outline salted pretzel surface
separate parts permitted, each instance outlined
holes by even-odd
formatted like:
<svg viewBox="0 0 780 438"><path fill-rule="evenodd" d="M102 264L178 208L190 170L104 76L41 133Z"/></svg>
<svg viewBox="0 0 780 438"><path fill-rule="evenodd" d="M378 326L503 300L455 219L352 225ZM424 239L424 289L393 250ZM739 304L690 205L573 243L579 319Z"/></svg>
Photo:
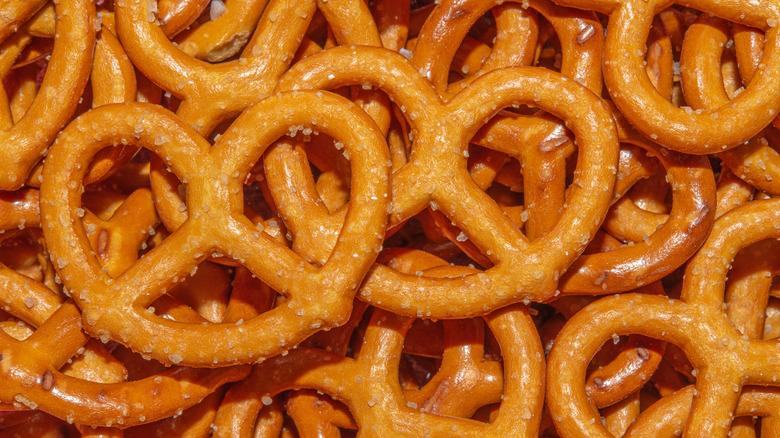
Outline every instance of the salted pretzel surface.
<svg viewBox="0 0 780 438"><path fill-rule="evenodd" d="M767 0L245 0L37 0L0 3L0 348L0 436L115 437L501 436L540 437L774 436L779 434L780 238L778 4Z"/></svg>
<svg viewBox="0 0 780 438"><path fill-rule="evenodd" d="M349 315L352 297L379 249L384 231L387 203L387 152L376 132L366 128L366 116L343 102L340 98L324 93L297 92L273 96L242 115L214 148L177 118L159 107L139 104L105 106L81 116L63 132L49 154L54 158L44 170L42 213L44 234L58 236L49 248L53 258L59 261L60 276L84 312L85 329L99 336L108 336L166 363L214 366L250 362L282 352L317 330L338 324ZM264 234L244 216L240 195L240 184L265 147L300 124L343 139L356 169L352 197L361 208L350 209L331 258L319 267L311 265ZM116 279L103 272L91 250L78 218L80 186L84 168L97 151L109 145L131 141L153 151L168 161L173 172L188 182L188 202L193 208L186 223ZM245 265L280 293L288 294L288 301L270 312L240 324L219 324L195 327L163 319L146 310L150 304L212 253L223 253ZM356 128L347 134L334 131L342 118L352 119ZM198 351L203 336L215 339L210 352ZM301 111L297 104L306 99L316 111ZM313 290L327 290L326 295L310 296ZM121 125L107 123L118 116L123 121ZM154 285L143 280L150 275L157 279ZM120 295L107 296L102 290L112 290ZM118 309L112 304L123 303Z"/></svg>

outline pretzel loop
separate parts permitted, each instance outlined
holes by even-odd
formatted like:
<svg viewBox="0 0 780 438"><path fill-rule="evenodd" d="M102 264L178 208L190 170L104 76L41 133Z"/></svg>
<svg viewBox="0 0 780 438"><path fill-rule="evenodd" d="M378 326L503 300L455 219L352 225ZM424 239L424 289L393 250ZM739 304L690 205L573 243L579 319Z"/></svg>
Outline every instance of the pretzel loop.
<svg viewBox="0 0 780 438"><path fill-rule="evenodd" d="M339 97L326 93L296 92L272 96L243 113L213 148L180 120L160 107L142 104L108 105L85 114L64 130L52 150L44 170L42 213L44 234L52 241L50 250L61 276L84 313L85 329L94 334L107 336L164 362L204 366L220 366L251 361L280 353L321 328L336 326L348 318L354 293L379 250L384 232L388 196L388 161L386 145L369 118ZM352 200L361 208L350 208L331 257L321 267L313 266L257 229L243 214L242 181L268 145L299 124L343 140L349 152L353 169ZM114 280L101 270L78 218L83 170L97 151L107 145L130 142L148 148L168 162L172 171L187 184L187 203L191 209L187 222ZM277 291L289 297L285 304L242 324L215 324L200 326L164 319L145 309L211 253L225 253L240 262ZM209 351L199 350L204 335L214 340ZM337 132L346 119L352 130ZM176 132L174 137L158 132Z"/></svg>
<svg viewBox="0 0 780 438"><path fill-rule="evenodd" d="M42 157L57 134L72 116L89 76L96 33L93 23L96 14L94 4L88 0L62 0L56 4L57 21L54 47L41 88L25 116L10 129L0 131L0 140L5 146L0 153L0 161L6 166L0 174L0 190L14 190L22 186L31 170Z"/></svg>
<svg viewBox="0 0 780 438"><path fill-rule="evenodd" d="M558 4L578 8L594 9L610 16L604 52L604 78L613 100L633 126L644 135L673 150L695 154L705 154L733 148L757 134L775 118L780 107L780 8L773 2L740 3L693 0L676 2L734 22L766 30L766 42L762 66L757 69L748 87L738 96L719 108L700 112L687 111L676 107L657 92L648 77L644 65L646 43L653 17L671 2L663 0L631 0L627 1L603 0L585 4L580 0L555 0Z"/></svg>
<svg viewBox="0 0 780 438"><path fill-rule="evenodd" d="M752 202L729 212L716 222L708 240L688 265L681 295L682 301L647 295L627 294L603 299L585 308L568 322L557 338L548 362L551 382L548 386L548 403L557 426L564 433L584 433L590 436L608 436L600 422L588 420L597 414L588 401L584 388L587 365L602 343L614 335L642 334L674 343L684 351L695 370L697 395L694 399L691 414L686 425L686 433L691 436L714 436L725 437L742 387L749 384L778 386L772 378L780 368L780 356L776 342L756 341L743 336L722 312L725 280L731 261L739 249L755 242L780 235L780 203L776 200ZM576 408L572 410L569 405L569 395L573 395Z"/></svg>

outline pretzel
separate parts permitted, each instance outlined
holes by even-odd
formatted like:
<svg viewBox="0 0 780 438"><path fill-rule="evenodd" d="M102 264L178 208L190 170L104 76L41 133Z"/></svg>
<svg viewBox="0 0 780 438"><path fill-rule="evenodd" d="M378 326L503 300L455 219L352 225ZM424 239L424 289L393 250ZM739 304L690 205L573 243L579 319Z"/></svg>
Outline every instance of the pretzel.
<svg viewBox="0 0 780 438"><path fill-rule="evenodd" d="M714 220L715 182L707 161L702 157L690 157L660 148L636 134L621 118L616 117L621 140L639 146L655 155L667 170L675 197L670 216L659 229L654 222L642 229L641 234L649 236L636 244L605 253L585 255L577 259L569 270L562 277L558 288L565 293L597 293L605 291L624 291L639 287L659 279L683 264L704 242Z"/></svg>
<svg viewBox="0 0 780 438"><path fill-rule="evenodd" d="M25 2L14 2L4 5L4 12L2 20L0 24L0 41L4 41L18 30L18 28L30 18L48 2L45 0L34 0Z"/></svg>
<svg viewBox="0 0 780 438"><path fill-rule="evenodd" d="M225 390L224 386L210 394L199 403L194 406L179 412L175 415L155 422L137 426L125 430L124 435L128 437L159 436L208 436L211 431L214 418L218 407L224 395Z"/></svg>
<svg viewBox="0 0 780 438"><path fill-rule="evenodd" d="M157 3L157 18L160 23L160 27L166 35L173 36L185 29L198 19L201 14L209 4L211 2L204 0L159 0Z"/></svg>
<svg viewBox="0 0 780 438"><path fill-rule="evenodd" d="M13 190L19 188L24 182L33 166L39 161L60 129L66 124L73 113L83 90L87 83L95 38L94 22L95 16L94 4L85 0L63 0L56 5L57 15L57 33L59 37L55 38L54 48L47 70L50 74L45 76L39 92L25 116L11 128L0 131L0 138L7 147L3 148L0 161L6 163L0 179L0 188L4 190Z"/></svg>
<svg viewBox="0 0 780 438"><path fill-rule="evenodd" d="M115 339L162 362L216 367L253 361L282 352L314 332L341 323L351 310L351 299L380 246L387 202L387 153L382 140L371 127L365 115L346 105L342 99L325 93L298 93L272 96L243 113L231 130L220 138L212 153L210 146L182 121L160 108L148 105L106 105L86 114L65 129L50 152L53 164L44 169L42 212L44 233L52 240L50 251L55 261L61 258L60 275L83 311L86 331ZM318 268L308 264L281 245L262 235L242 213L239 191L243 176L269 143L299 124L344 140L356 170L353 174L352 199L358 199L360 209L349 209L348 218L330 260ZM84 172L80 169L105 145L124 140L147 148L170 161L172 171L188 182L188 205L201 205L177 231L148 253L121 276L113 279L101 271L93 254L86 250L85 231L77 225L78 189ZM241 262L273 288L288 296L285 305L241 324L184 325L162 319L144 309L213 252L222 252ZM326 284L330 293L313 301L301 293L320 289ZM338 116L356 126L349 132L335 133ZM200 339L213 333L216 340L207 353L199 349ZM141 286L140 272L157 272L155 281ZM123 122L108 130L105 121L121 112ZM307 102L314 111L297 110L295 102ZM291 284L285 279L284 272L299 272ZM114 306L122 294L126 294L126 305ZM214 230L232 230L225 234L208 236ZM254 130L260 119L266 125L261 131ZM101 292L107 287L117 292L109 296ZM198 169L213 168L209 177ZM78 242L76 251L66 241ZM63 189L75 184L76 190ZM223 193L231 196L226 200L221 198ZM168 248L177 248L174 256Z"/></svg>
<svg viewBox="0 0 780 438"><path fill-rule="evenodd" d="M729 98L723 87L720 63L712 63L714 59L719 58L730 34L725 22L715 18L702 16L690 27L683 43L681 59L681 76L687 101L695 109L708 109L727 103ZM771 127L766 131L748 140L746 144L720 154L724 163L741 178L763 191L774 194L780 193L780 172L778 168L780 157L770 145L780 141L776 132Z"/></svg>
<svg viewBox="0 0 780 438"><path fill-rule="evenodd" d="M636 1L620 2L612 0L602 0L586 4L577 0L555 0L560 5L577 8L585 8L609 15L605 51L604 78L613 100L633 126L644 135L666 147L681 152L699 154L718 152L735 147L755 135L775 118L780 104L777 91L780 86L777 63L772 62L776 57L778 31L776 27L780 12L772 3L750 4L718 4L696 0L677 2L734 22L765 30L767 38L763 68L759 68L750 85L736 98L716 109L694 112L675 107L656 92L644 70L643 62L647 34L653 17L670 3L663 1Z"/></svg>
<svg viewBox="0 0 780 438"><path fill-rule="evenodd" d="M616 163L615 138L604 108L582 87L551 72L533 68L520 68L495 71L480 78L445 105L415 69L401 56L381 49L361 48L333 48L302 60L282 78L278 89L297 87L331 88L352 83L365 83L379 87L395 99L396 104L405 108L416 136L410 161L393 176L393 207L389 227L395 227L430 204L449 215L474 242L502 263L480 275L472 275L456 279L438 280L395 273L381 266L376 266L361 288L361 299L401 314L421 314L433 317L466 317L480 314L486 310L522 300L544 300L555 295L555 277L583 247L595 230L596 221L584 221L588 232L575 236L570 224L580 221L574 217L574 210L585 217L598 217L609 196L604 188L611 187L613 174L606 163ZM501 107L513 103L530 103L551 109L555 100L550 94L554 87L572 94L568 104L557 103L554 111L572 122L572 130L581 137L580 177L590 199L580 201L583 190L575 186L556 228L543 238L529 244L490 199L474 186L465 170L464 143L488 117ZM303 217L296 211L305 206L334 225L340 222L339 217L331 217L314 204L295 205L287 199L274 199L281 214L291 228L304 229ZM462 304L459 310L451 308L445 298L453 290L457 290ZM308 241L300 245L320 252L311 256L322 260L324 249L333 244L313 246ZM492 102L496 110L478 103L487 97L487 92L502 99ZM601 138L602 150L594 151L590 138ZM491 229L490 233L476 231L477 224L470 220L478 216L481 230ZM393 72L394 82L389 82L380 72ZM293 234L294 243L313 236ZM591 111L602 116L597 118L583 118ZM446 129L435 128L445 120L449 121ZM579 123L594 123L592 131ZM558 253L563 259L553 262ZM423 175L415 169L426 169ZM460 163L452 169L451 162Z"/></svg>
<svg viewBox="0 0 780 438"><path fill-rule="evenodd" d="M682 429L689 412L695 391L694 386L688 386L673 394L666 397L643 413L628 430L624 436L628 438L673 436ZM771 434L777 430L775 416L777 412L778 395L777 388L746 387L740 397L735 410L735 420L740 418L762 416L762 434ZM663 421L658 417L664 416Z"/></svg>
<svg viewBox="0 0 780 438"><path fill-rule="evenodd" d="M370 5L371 11L377 26L379 32L383 47L396 51L405 46L408 37L410 14L410 0L401 1L379 0Z"/></svg>
<svg viewBox="0 0 780 438"><path fill-rule="evenodd" d="M90 339L81 331L80 314L71 301L65 302L42 284L4 267L0 280L3 284L3 309L39 329L22 340L15 339L4 332L0 332L4 383L0 392L0 402L13 403L16 410L22 407L39 408L63 419L92 426L118 424L130 425L165 417L184 407L194 404L225 382L239 379L246 375L246 369L230 369L213 371L178 368L132 382L120 383L127 376L124 367L104 352L102 344ZM5 216L32 227L37 226L38 220L26 221L25 215L26 204L8 206ZM141 403L126 394L165 391L171 396L152 403L146 401ZM37 192L27 189L28 196Z"/></svg>
<svg viewBox="0 0 780 438"><path fill-rule="evenodd" d="M541 347L528 314L523 306L516 305L484 317L502 346L505 374L517 376L506 380L502 405L498 415L489 425L472 420L443 416L422 412L406 402L398 382L398 364L405 334L412 320L377 310L373 314L365 335L363 346L355 359L317 349L295 349L285 356L278 356L255 366L255 370L241 387L245 399L252 393L262 395L264 403L271 401L270 396L289 388L314 388L343 401L350 409L360 429L380 434L404 434L413 435L427 432L433 435L453 432L470 435L505 436L510 432L517 436L535 436L541 409L541 396L539 384L543 379ZM520 357L527 358L528 363L522 363Z"/></svg>
<svg viewBox="0 0 780 438"><path fill-rule="evenodd" d="M356 425L346 406L324 395L308 390L289 392L285 404L285 411L295 424L295 428L300 435L315 434L319 436L336 434L339 428L357 429ZM334 354L346 354L348 349L352 334L361 322L368 306L360 302L356 302L352 314L346 324L327 332L318 332L298 346L302 348L324 348ZM235 417L228 415L224 416L225 421L235 420ZM256 397L258 405L264 402L260 397Z"/></svg>
<svg viewBox="0 0 780 438"><path fill-rule="evenodd" d="M176 114L188 123L196 126L201 135L209 134L221 121L233 117L259 99L270 94L276 82L292 60L298 45L295 35L302 37L317 7L313 0L296 0L291 3L278 0L272 1L265 9L253 37L246 46L240 59L213 65L191 58L173 46L160 29L146 19L150 13L146 1L134 0L116 7L117 29L119 37L129 56L136 66L160 86L182 100ZM336 0L319 4L325 11L342 25L356 26L354 43L379 43L378 35L372 35L371 26L363 21L351 21L341 15L350 10ZM370 15L363 2L352 2L350 7L366 12L357 16L364 21ZM257 12L262 2L254 0L250 10ZM228 21L232 13L228 11L223 21ZM241 9L237 8L235 13L240 14Z"/></svg>
<svg viewBox="0 0 780 438"><path fill-rule="evenodd" d="M598 347L613 334L640 333L677 344L687 355L694 367L697 393L685 429L690 436L726 436L742 387L746 385L776 385L772 377L776 374L777 358L776 343L744 339L722 312L723 290L729 264L740 248L769 237L777 237L776 227L764 225L778 223L780 212L777 200L752 201L724 215L716 222L707 242L688 265L680 301L671 299L635 294L626 294L603 299L589 306L570 320L557 339L549 358L548 406L559 431L566 434L583 433L589 436L608 436L606 431L596 417L584 393L584 368ZM574 399L574 408L569 404Z"/></svg>

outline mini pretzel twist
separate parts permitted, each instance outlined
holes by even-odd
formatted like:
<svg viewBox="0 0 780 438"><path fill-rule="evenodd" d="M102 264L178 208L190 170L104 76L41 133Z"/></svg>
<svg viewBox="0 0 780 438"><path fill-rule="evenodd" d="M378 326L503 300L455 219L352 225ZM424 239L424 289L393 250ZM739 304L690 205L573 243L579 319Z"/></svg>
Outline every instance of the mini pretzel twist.
<svg viewBox="0 0 780 438"><path fill-rule="evenodd" d="M617 163L617 144L612 122L605 107L583 87L552 72L536 68L503 69L484 75L445 104L412 66L401 56L381 49L363 48L333 48L297 63L280 81L279 89L311 87L325 89L352 84L370 84L386 91L407 114L415 136L410 161L392 176L393 206L389 226L393 228L430 205L443 212L497 265L485 272L454 279L436 279L400 274L380 265L376 265L360 291L361 299L398 313L436 317L468 317L518 301L544 301L554 296L558 277L584 248L597 229L610 195ZM556 227L540 239L530 243L489 197L476 186L467 172L464 152L468 141L480 126L501 108L513 104L531 104L550 111L569 121L581 148L577 179ZM325 218L331 216L315 203L295 204L276 199L280 214L291 227L305 230L303 207ZM305 247L314 248L314 234L294 234L294 240L309 239ZM447 297L458 290L459 309L453 309ZM336 217L319 221L338 225L340 219Z"/></svg>
<svg viewBox="0 0 780 438"><path fill-rule="evenodd" d="M742 388L746 385L777 386L773 380L780 358L776 343L744 338L721 310L726 277L730 263L739 249L758 241L779 235L780 205L775 199L751 202L724 215L716 222L709 239L687 267L680 300L636 294L628 294L601 299L573 317L557 338L549 359L550 383L548 387L548 407L561 433L594 436L609 436L599 420L594 421L594 412L584 392L585 369L590 359L603 342L615 334L639 333L674 343L683 350L694 367L698 394L694 399L691 413L685 428L687 436L726 436ZM574 410L569 404L574 399Z"/></svg>
<svg viewBox="0 0 780 438"><path fill-rule="evenodd" d="M273 96L245 111L213 148L181 120L161 108L146 104L105 105L82 116L62 131L45 165L41 207L44 234L49 236L51 257L58 261L60 276L84 312L84 325L87 332L119 341L162 362L213 367L255 361L287 350L315 331L342 323L350 313L352 297L379 250L384 232L388 199L387 148L365 114L346 104L343 99L326 93L300 92ZM299 124L345 141L353 168L352 198L361 209L351 208L330 259L320 266L311 265L259 230L243 214L241 182L269 144ZM83 170L99 150L108 145L131 142L149 149L168 162L173 172L187 183L187 198L192 211L184 224L117 278L110 277L99 265L78 218ZM243 264L275 290L289 297L285 304L255 318L238 324L224 323L201 326L166 320L146 310L148 306L212 253L224 253ZM207 352L200 348L204 335L214 340ZM346 132L335 131L347 119L354 128Z"/></svg>

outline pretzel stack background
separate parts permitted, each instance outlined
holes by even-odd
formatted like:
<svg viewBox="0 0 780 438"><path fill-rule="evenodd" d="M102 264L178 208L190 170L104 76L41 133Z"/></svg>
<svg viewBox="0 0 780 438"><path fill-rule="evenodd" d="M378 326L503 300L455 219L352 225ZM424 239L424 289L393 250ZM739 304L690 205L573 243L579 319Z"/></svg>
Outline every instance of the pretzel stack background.
<svg viewBox="0 0 780 438"><path fill-rule="evenodd" d="M243 0L29 0L0 5L0 304L0 437L207 437L468 436L491 437L780 437L780 281L780 121L780 4L771 1L549 0Z"/></svg>

